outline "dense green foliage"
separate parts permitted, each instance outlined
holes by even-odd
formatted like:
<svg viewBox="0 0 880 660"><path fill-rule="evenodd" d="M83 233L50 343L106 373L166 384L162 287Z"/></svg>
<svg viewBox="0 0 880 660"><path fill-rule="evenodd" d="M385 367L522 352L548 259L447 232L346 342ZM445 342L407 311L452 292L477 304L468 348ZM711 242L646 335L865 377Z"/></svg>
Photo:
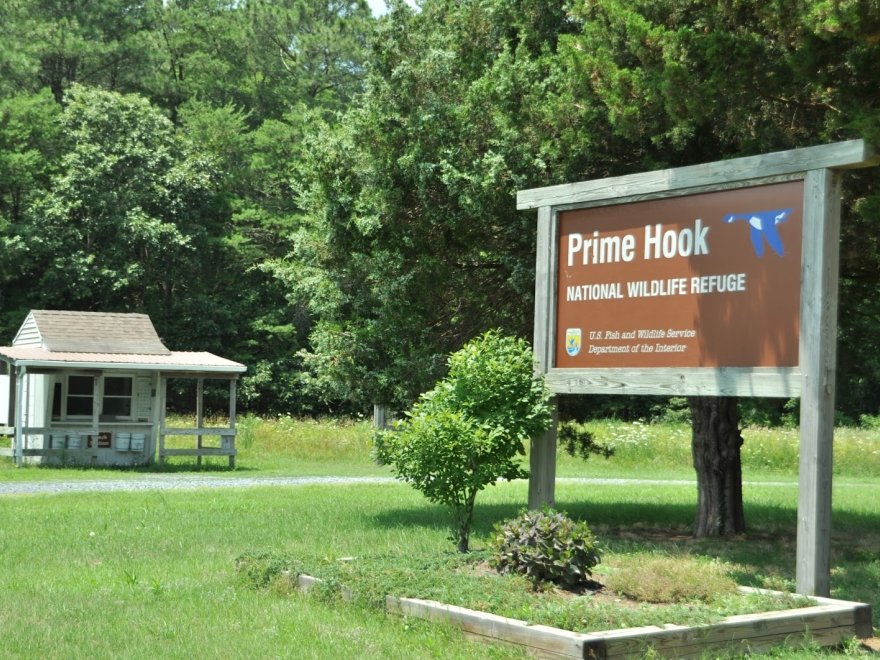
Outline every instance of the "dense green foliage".
<svg viewBox="0 0 880 660"><path fill-rule="evenodd" d="M577 456L584 460L593 455L601 456L607 459L614 455L614 449L606 445L599 443L591 432L580 427L575 422L563 422L557 426L557 438L558 446L570 456Z"/></svg>
<svg viewBox="0 0 880 660"><path fill-rule="evenodd" d="M372 18L364 0L94 0L60 3L49 0L11 0L0 5L0 337L7 343L31 307L148 312L172 349L210 349L248 364L241 401L249 411L308 413L324 410L366 411L372 402L406 407L447 372L444 355L491 327L524 337L531 333L535 214L514 209L518 189L709 161L857 137L879 143L880 10L876 3L779 0L770 4L673 0L422 0L417 10L400 1L381 19ZM880 298L876 295L880 258L880 172L875 168L846 175L842 242L838 408L851 420L880 411ZM651 403L592 399L575 413L588 414L598 406L622 416L640 416ZM785 414L782 403L765 411L770 419Z"/></svg>
<svg viewBox="0 0 880 660"><path fill-rule="evenodd" d="M577 588L588 583L593 569L600 561L600 556L595 538L585 522L573 520L561 512L546 509L542 511L523 511L518 517L497 524L490 545L490 565L501 573L514 573L523 575L536 587L542 583L549 582L569 588Z"/></svg>
<svg viewBox="0 0 880 660"><path fill-rule="evenodd" d="M376 457L380 462L391 466L395 474L424 494L430 501L445 504L452 510L454 537L461 552L467 552L476 496L481 490L501 479L511 480L528 476L521 466L520 457L525 454L525 444L548 428L551 421L551 412L542 378L534 375L534 355L526 342L490 331L472 340L449 357L449 374L430 391L422 395L403 420L392 431L379 432L376 444Z"/></svg>
<svg viewBox="0 0 880 660"><path fill-rule="evenodd" d="M297 351L304 348L311 321L304 307L287 302L285 287L264 265L289 252L298 213L296 175L304 134L318 118L342 110L362 88L367 40L373 20L364 0L330 0L321 4L305 0L169 1L91 0L67 4L41 0L15 0L0 7L4 33L0 39L0 291L0 333L7 344L30 308L146 312L170 348L212 350L249 365L240 394L248 410L311 411L317 399L306 399L296 384L301 366Z"/></svg>

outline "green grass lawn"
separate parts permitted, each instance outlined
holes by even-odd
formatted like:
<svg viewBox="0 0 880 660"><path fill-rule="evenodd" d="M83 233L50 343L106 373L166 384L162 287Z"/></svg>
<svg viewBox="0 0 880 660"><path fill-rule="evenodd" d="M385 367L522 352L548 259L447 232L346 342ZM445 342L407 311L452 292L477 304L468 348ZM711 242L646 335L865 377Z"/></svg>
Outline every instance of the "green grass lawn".
<svg viewBox="0 0 880 660"><path fill-rule="evenodd" d="M5 568L0 577L0 627L3 631L3 657L192 657L207 658L302 657L331 658L355 653L368 657L470 657L474 650L453 630L385 616L362 608L307 598L278 597L243 587L234 570L234 558L248 549L270 547L305 557L326 557L367 547L397 547L402 535L388 532L375 522L390 488L352 487L348 489L305 487L163 493L85 494L6 498L0 514L0 544ZM407 528L406 542L422 546L434 543L435 530ZM391 486L392 497L410 495L403 486Z"/></svg>
<svg viewBox="0 0 880 660"><path fill-rule="evenodd" d="M450 600L470 605L483 592L483 605L513 615L524 613L513 597L488 597L485 586L467 590L459 572L448 582L438 581L438 566L458 561L448 537L446 512L403 484L308 486L164 492L3 496L0 511L0 626L4 657L338 657L341 653L377 657L519 657L512 649L474 646L448 627L388 616L364 602L343 603L325 597L293 595L277 589L254 589L235 569L235 559L244 553L275 552L327 576L375 572L392 565L403 570L402 586L433 589ZM794 588L797 483L790 456L797 434L763 430L746 431L745 462L747 536L727 541L695 540L689 536L696 500L686 427L607 424L591 428L599 441L614 444L617 454L609 460L560 457L559 472L563 477L623 477L681 479L686 483L600 484L561 478L557 486L558 508L588 522L608 550L597 574L628 556L683 556L718 562L739 584L784 589ZM874 626L880 625L880 479L872 477L878 439L863 431L840 431L835 450L841 459L835 475L832 596L874 604ZM371 433L367 424L248 420L242 422L238 475L391 474L370 460ZM527 483L516 482L489 488L478 497L472 547L485 548L493 523L514 516L526 501ZM131 477L131 471L16 468L1 460L0 480ZM549 603L547 616L572 616ZM195 467L183 461L169 469L185 472ZM226 474L220 460L205 472ZM783 654L815 656L821 652L788 650Z"/></svg>

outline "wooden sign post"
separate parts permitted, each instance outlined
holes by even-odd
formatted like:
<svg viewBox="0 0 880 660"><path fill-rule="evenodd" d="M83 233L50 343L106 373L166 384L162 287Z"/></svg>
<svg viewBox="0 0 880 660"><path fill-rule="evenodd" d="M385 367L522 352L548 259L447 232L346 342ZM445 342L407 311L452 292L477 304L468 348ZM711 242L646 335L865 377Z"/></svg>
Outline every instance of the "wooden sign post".
<svg viewBox="0 0 880 660"><path fill-rule="evenodd" d="M517 199L518 209L538 209L534 342L538 363L554 396L575 393L686 396L801 397L801 419L797 559L797 588L800 593L825 596L829 594L832 454L839 249L841 170L880 164L878 156L862 139L839 143L647 173L520 191ZM556 437L554 428L532 446L529 507L554 503Z"/></svg>

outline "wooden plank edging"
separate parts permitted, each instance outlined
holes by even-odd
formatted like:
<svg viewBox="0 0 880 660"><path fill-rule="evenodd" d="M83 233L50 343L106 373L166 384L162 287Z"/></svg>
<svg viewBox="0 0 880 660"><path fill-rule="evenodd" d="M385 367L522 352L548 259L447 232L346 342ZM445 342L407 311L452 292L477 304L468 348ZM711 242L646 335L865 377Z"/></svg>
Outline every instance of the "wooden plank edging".
<svg viewBox="0 0 880 660"><path fill-rule="evenodd" d="M643 655L650 649L663 657L702 658L709 649L748 652L765 650L785 642L810 640L821 646L831 646L851 637L867 638L873 635L872 609L869 604L818 597L807 597L816 604L806 607L762 613L730 616L717 623L693 626L669 624L584 633L579 633L505 617L429 600L386 595L387 612L457 625L468 635L480 641L505 643L527 649L534 656L545 658L575 658L609 660L622 659ZM305 593L325 581L300 573L295 578L296 586ZM740 586L741 593L781 595L781 592ZM352 600L353 594L344 586L340 591L344 600Z"/></svg>
<svg viewBox="0 0 880 660"><path fill-rule="evenodd" d="M460 626L465 632L475 636L527 647L557 657L583 657L584 642L588 635L541 625L530 625L522 621L429 600L386 596L386 610L393 613L436 621L443 621Z"/></svg>
<svg viewBox="0 0 880 660"><path fill-rule="evenodd" d="M649 647L664 657L701 657L710 649L732 649L742 651L754 651L766 649L784 642L809 639L822 646L834 645L850 637L869 637L872 633L871 605L824 598L814 598L815 606L764 613L731 616L718 623L690 627L674 625L640 627L589 633L577 633L540 625L530 625L526 622L427 600L386 596L386 608L390 612L432 620L446 621L460 627L468 634L488 641L500 641L524 647L543 657L602 658L625 658L643 654ZM768 591L742 588L745 593L773 593Z"/></svg>

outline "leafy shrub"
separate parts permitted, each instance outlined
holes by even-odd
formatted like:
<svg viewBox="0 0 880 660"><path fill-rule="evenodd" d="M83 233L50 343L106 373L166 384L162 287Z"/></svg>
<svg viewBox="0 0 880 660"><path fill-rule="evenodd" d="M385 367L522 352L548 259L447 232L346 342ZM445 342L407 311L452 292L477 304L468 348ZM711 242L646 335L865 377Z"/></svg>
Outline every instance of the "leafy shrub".
<svg viewBox="0 0 880 660"><path fill-rule="evenodd" d="M501 478L509 480L528 476L521 466L520 456L525 454L524 443L546 430L551 422L551 414L543 379L535 375L534 356L527 342L491 331L471 341L449 357L449 374L429 392L422 395L403 420L395 425L394 430L378 433L374 444L374 458L380 463L391 466L396 474L422 493L431 501L448 505L453 513L453 529L460 552L467 552L476 494Z"/></svg>
<svg viewBox="0 0 880 660"><path fill-rule="evenodd" d="M536 586L542 582L552 582L571 589L588 583L594 567L600 562L600 556L595 539L586 523L574 521L563 513L546 508L542 511L524 511L516 518L496 525L491 546L492 556L489 564L501 573L515 573L524 575Z"/></svg>
<svg viewBox="0 0 880 660"><path fill-rule="evenodd" d="M650 417L653 422L673 424L691 424L691 411L689 403L686 397L670 397L669 399L651 406L651 413Z"/></svg>
<svg viewBox="0 0 880 660"><path fill-rule="evenodd" d="M563 422L558 429L558 438L561 447L572 457L578 456L586 461L591 455L598 455L607 459L614 455L614 449L608 446L597 442L593 433L577 425L573 422Z"/></svg>
<svg viewBox="0 0 880 660"><path fill-rule="evenodd" d="M783 412L781 416L781 422L784 427L791 428L796 428L799 426L800 406L800 399L796 398L793 398L786 401L783 407Z"/></svg>

